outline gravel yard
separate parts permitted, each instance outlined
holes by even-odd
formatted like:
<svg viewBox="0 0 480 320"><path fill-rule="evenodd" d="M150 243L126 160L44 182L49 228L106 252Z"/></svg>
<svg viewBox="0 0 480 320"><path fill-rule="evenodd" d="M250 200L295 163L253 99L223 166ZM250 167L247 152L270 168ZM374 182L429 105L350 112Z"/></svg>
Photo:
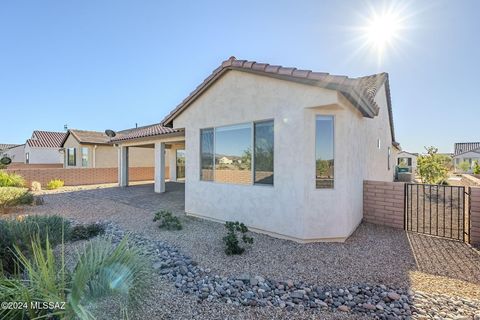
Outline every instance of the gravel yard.
<svg viewBox="0 0 480 320"><path fill-rule="evenodd" d="M478 252L463 243L410 233L408 237L404 231L363 223L346 243L322 243L300 244L259 234L253 234L255 241L253 247L240 256L227 257L223 251L222 237L226 234L224 226L217 223L184 216L184 196L183 185L178 183L167 183L167 192L161 195L153 194L153 185L140 185L123 189L111 186L86 188L82 190L69 189L62 192L44 194L45 205L23 209L21 213L42 214L58 214L83 222L106 220L112 221L123 229L139 233L155 240L165 241L196 261L198 265L211 270L212 274L222 277L234 277L246 273L280 281L290 280L325 286L345 287L358 284L383 285L396 288L419 290L427 293L441 293L446 295L477 299L480 295L480 256ZM228 305L218 301L208 301L198 304L195 296L184 294L163 278L158 280L154 301L145 301L154 305L159 318L244 318L294 318L306 319L314 317L313 313L295 309L287 313L277 308L252 308ZM161 231L152 220L154 211L168 209L181 218L184 227L182 231ZM349 316L335 312L333 318ZM327 313L321 318L328 318L333 313ZM168 305L162 304L167 299Z"/></svg>

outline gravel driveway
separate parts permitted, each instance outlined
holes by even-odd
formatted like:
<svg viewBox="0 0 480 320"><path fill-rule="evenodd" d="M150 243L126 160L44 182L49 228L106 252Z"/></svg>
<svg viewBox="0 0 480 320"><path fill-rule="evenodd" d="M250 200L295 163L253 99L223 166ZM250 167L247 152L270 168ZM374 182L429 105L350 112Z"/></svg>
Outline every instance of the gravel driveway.
<svg viewBox="0 0 480 320"><path fill-rule="evenodd" d="M184 185L180 183L167 183L165 194L154 194L152 185L139 185L126 188L110 187L76 190L44 194L45 205L25 209L24 213L41 214L58 214L81 221L111 220L126 230L144 233L149 237L167 241L195 260L201 265L222 276L233 276L244 273L280 280L290 280L336 286L359 284L383 284L389 286L434 292L477 299L480 295L480 254L464 243L416 234L407 235L404 231L370 224L362 224L345 243L321 243L301 244L260 234L253 234L255 241L254 246L241 256L228 257L223 253L222 237L226 234L223 224L185 216L184 211ZM153 213L161 209L168 209L181 218L184 227L182 231L163 231L152 221ZM251 312L251 317L262 316L256 312L248 311L244 318Z"/></svg>

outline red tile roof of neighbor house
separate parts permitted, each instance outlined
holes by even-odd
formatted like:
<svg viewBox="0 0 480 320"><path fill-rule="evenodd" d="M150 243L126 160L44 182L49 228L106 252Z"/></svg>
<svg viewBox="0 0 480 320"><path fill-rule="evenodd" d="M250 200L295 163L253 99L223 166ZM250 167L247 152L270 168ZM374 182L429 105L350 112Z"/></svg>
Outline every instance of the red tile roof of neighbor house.
<svg viewBox="0 0 480 320"><path fill-rule="evenodd" d="M135 139L144 138L161 135L170 134L174 134L178 133L183 132L183 129L175 129L168 127L162 126L160 123L136 128L124 130L117 132L117 135L110 140L111 142L115 142Z"/></svg>
<svg viewBox="0 0 480 320"><path fill-rule="evenodd" d="M67 133L61 132L55 132L35 130L32 135L32 138L27 140L25 143L31 147L48 148L61 148L63 140Z"/></svg>
<svg viewBox="0 0 480 320"><path fill-rule="evenodd" d="M69 129L62 142L62 147L70 134L71 135L80 143L83 144L109 144L110 140L110 138L104 133L106 132L93 131L73 129Z"/></svg>

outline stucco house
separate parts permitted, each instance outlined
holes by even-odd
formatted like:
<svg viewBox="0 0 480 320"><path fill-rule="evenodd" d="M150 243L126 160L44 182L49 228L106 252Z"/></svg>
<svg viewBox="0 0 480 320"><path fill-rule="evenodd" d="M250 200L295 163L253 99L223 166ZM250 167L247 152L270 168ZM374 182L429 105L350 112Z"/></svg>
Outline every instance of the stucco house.
<svg viewBox="0 0 480 320"><path fill-rule="evenodd" d="M24 153L25 144L0 144L0 158L5 156L10 158L12 160L12 164L16 164L18 163L23 164L25 160L25 151Z"/></svg>
<svg viewBox="0 0 480 320"><path fill-rule="evenodd" d="M463 162L467 162L471 168L466 172L472 172L474 166L477 161L480 165L480 142L465 142L463 143L454 143L454 153L453 158L455 167L457 171L461 171L459 165Z"/></svg>
<svg viewBox="0 0 480 320"><path fill-rule="evenodd" d="M32 134L31 138L26 141L24 149L24 163L32 165L42 165L52 167L62 167L63 161L63 151L61 147L61 144L66 133L62 132L56 132L35 130Z"/></svg>
<svg viewBox="0 0 480 320"><path fill-rule="evenodd" d="M385 181L393 181L395 161L392 148L398 145L395 141L388 74L382 73L364 77L352 78L231 58L223 63L160 123L113 137L111 142L119 145L120 175L120 186L128 186L128 155L130 147L141 146L153 148L155 155L155 192L165 192L165 149L176 145L185 149L185 210L187 214L216 221L240 221L256 231L301 242L320 241L343 241L350 236L362 220L363 198L363 181L367 179ZM235 166L219 166L219 160L223 157L242 160Z"/></svg>
<svg viewBox="0 0 480 320"><path fill-rule="evenodd" d="M63 163L65 168L118 168L118 151L116 147L110 143L110 138L104 132L81 130L73 129L69 129L66 134L60 146L64 149L64 158ZM154 163L153 150L149 148L132 148L129 159L131 167L153 167Z"/></svg>
<svg viewBox="0 0 480 320"><path fill-rule="evenodd" d="M397 155L397 165L400 167L406 167L408 168L410 172L415 173L417 168L417 157L420 155L417 153L413 153L405 151L401 150L403 151L398 152Z"/></svg>

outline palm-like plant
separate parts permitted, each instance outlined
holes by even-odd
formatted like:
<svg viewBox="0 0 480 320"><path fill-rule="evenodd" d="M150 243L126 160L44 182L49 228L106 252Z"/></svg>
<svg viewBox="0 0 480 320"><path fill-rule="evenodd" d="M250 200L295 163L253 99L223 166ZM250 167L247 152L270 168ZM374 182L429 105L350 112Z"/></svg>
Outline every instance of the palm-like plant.
<svg viewBox="0 0 480 320"><path fill-rule="evenodd" d="M71 275L66 269L64 248L62 243L61 258L59 262L55 255L47 237L44 251L38 236L32 241L32 257L26 257L19 248L15 248L17 258L25 271L22 276L18 275L14 278L8 278L0 274L0 301L21 301L26 303L27 308L18 310L0 310L0 319L36 319L51 318L70 319L74 318L85 319L96 319L89 309L91 305L100 299L112 296L120 297L132 310L138 306L139 298L145 294L149 277L149 262L137 249L129 247L126 238L116 247L108 240L94 240L87 244L82 252L78 254L78 261ZM32 302L65 302L65 309L36 310L30 307Z"/></svg>

